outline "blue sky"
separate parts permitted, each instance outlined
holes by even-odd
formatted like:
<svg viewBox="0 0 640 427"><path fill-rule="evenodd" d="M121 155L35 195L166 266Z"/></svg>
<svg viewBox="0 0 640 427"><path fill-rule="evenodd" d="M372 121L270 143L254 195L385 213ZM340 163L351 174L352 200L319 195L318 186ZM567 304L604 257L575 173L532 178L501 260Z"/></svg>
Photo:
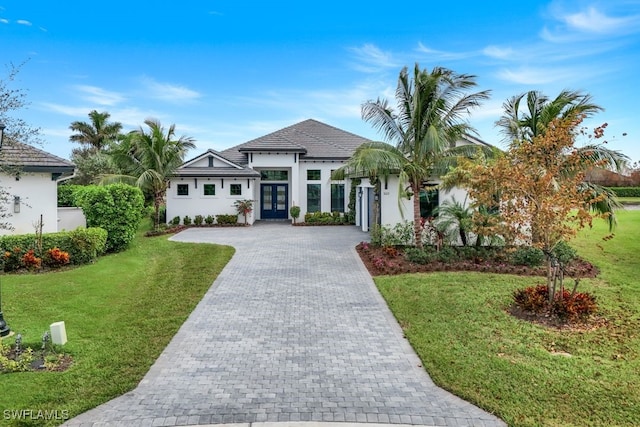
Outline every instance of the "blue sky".
<svg viewBox="0 0 640 427"><path fill-rule="evenodd" d="M539 90L552 97L564 89L587 91L606 110L587 123L590 127L608 122L606 136L610 147L640 161L639 73L640 69L640 0L571 1L411 2L407 4L372 1L277 2L159 1L59 2L0 0L0 41L2 65L26 61L14 86L27 90L29 109L20 112L30 125L41 128L46 150L67 159L75 144L68 142L70 122L88 119L89 110L107 111L128 130L140 127L146 118L157 118L165 127L175 123L177 134L194 137L198 148L191 156L209 148L222 150L311 117L370 139L381 139L374 129L360 118L360 104L382 96L392 101L400 68L418 63L423 68L442 66L477 76L478 89L491 89L491 99L468 118L483 140L500 146L502 137L494 125L507 98L528 90Z"/></svg>

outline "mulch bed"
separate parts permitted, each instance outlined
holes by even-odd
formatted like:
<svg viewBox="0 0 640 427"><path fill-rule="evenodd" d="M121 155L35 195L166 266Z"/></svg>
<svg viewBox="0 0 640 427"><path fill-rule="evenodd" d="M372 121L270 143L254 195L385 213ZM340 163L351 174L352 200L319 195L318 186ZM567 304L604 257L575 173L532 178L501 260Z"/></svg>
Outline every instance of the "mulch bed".
<svg viewBox="0 0 640 427"><path fill-rule="evenodd" d="M525 276L546 276L546 270L544 266L540 267L515 266L508 263L487 259L477 259L471 260L459 259L444 263L439 261L422 264L412 263L405 258L402 248L397 248L397 255L391 256L385 248L361 244L355 247L363 262L372 276L405 274L406 273L422 273L446 271L472 271L489 273L510 274ZM591 278L596 277L599 271L594 265L578 258L567 267L570 278Z"/></svg>

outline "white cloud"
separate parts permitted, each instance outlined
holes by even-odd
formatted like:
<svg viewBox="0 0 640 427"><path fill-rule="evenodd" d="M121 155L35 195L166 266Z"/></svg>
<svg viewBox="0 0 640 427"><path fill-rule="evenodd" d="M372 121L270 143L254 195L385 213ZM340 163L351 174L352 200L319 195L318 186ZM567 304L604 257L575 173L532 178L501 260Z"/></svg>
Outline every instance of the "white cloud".
<svg viewBox="0 0 640 427"><path fill-rule="evenodd" d="M520 68L514 69L502 69L497 72L497 77L508 82L526 85L533 85L548 84L560 81L569 81L575 78L577 70L566 69L558 68L554 69L549 67L543 68L536 68L521 66Z"/></svg>
<svg viewBox="0 0 640 427"><path fill-rule="evenodd" d="M365 44L360 47L355 47L348 49L354 53L358 62L358 63L353 66L359 71L369 73L374 73L385 69L398 67L398 61L395 60L390 52L385 52L373 44Z"/></svg>
<svg viewBox="0 0 640 427"><path fill-rule="evenodd" d="M464 52L452 52L442 51L430 48L419 42L416 51L420 53L429 55L429 60L435 62L439 61L452 60L461 60L476 57L479 55L479 52L474 51Z"/></svg>
<svg viewBox="0 0 640 427"><path fill-rule="evenodd" d="M549 9L555 24L550 23L541 30L540 36L545 40L555 43L563 43L589 40L606 37L618 37L640 32L640 16L636 2L619 3L613 2L606 5L612 8L617 6L617 16L612 13L607 13L592 5L582 10L569 12L562 8L561 3L552 3ZM624 5L631 5L629 9L624 9Z"/></svg>
<svg viewBox="0 0 640 427"><path fill-rule="evenodd" d="M2 18L0 18L0 23L7 24L9 23L9 20Z"/></svg>
<svg viewBox="0 0 640 427"><path fill-rule="evenodd" d="M498 59L509 59L513 58L516 53L512 48L503 48L493 45L485 47L482 51L482 53L487 56Z"/></svg>
<svg viewBox="0 0 640 427"><path fill-rule="evenodd" d="M16 23L22 25L28 26L32 26L32 23L30 21L24 20L17 20Z"/></svg>
<svg viewBox="0 0 640 427"><path fill-rule="evenodd" d="M589 7L586 11L582 11L577 13L566 15L560 18L571 28L586 32L605 33L619 32L626 27L637 24L638 20L638 16L631 16L622 18L612 17L606 15L598 10L594 7Z"/></svg>
<svg viewBox="0 0 640 427"><path fill-rule="evenodd" d="M48 103L40 103L39 106L42 109L49 112L61 114L68 116L76 117L85 116L90 112L92 108L73 106L52 103Z"/></svg>
<svg viewBox="0 0 640 427"><path fill-rule="evenodd" d="M116 92L112 92L95 86L85 85L78 85L73 88L81 92L80 96L84 99L98 105L113 106L118 104L122 102L125 98L124 96Z"/></svg>
<svg viewBox="0 0 640 427"><path fill-rule="evenodd" d="M159 99L176 103L180 103L188 101L192 101L201 97L202 95L198 92L188 88L185 86L158 82L153 79L146 77L142 78L143 83L150 92L146 93L152 98Z"/></svg>

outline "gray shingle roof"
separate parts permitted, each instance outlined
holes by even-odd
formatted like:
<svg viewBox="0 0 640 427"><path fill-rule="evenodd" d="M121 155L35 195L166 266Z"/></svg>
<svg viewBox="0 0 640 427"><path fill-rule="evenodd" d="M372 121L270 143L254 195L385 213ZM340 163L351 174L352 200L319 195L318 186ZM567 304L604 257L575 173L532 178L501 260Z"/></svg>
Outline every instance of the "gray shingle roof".
<svg viewBox="0 0 640 427"><path fill-rule="evenodd" d="M8 141L6 137L0 150L0 165L6 167L17 168L26 171L30 171L60 173L72 173L75 168L73 163L65 159L56 156L43 150L36 148L30 145L12 141Z"/></svg>
<svg viewBox="0 0 640 427"><path fill-rule="evenodd" d="M312 119L309 119L220 152L221 155L235 163L243 165L247 163L247 152L296 152L301 153L301 159L349 159L357 147L370 140Z"/></svg>

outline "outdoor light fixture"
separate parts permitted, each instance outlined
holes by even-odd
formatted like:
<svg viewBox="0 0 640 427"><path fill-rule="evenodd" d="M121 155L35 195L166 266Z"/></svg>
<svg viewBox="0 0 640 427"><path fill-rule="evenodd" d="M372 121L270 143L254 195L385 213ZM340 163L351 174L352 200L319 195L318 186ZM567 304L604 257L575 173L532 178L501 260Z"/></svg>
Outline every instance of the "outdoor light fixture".
<svg viewBox="0 0 640 427"><path fill-rule="evenodd" d="M2 146L4 138L4 131L6 127L4 124L5 123L0 122L0 148L2 148Z"/></svg>
<svg viewBox="0 0 640 427"><path fill-rule="evenodd" d="M0 280L0 338L7 336L11 333L11 331L9 327L3 317L2 308L1 303L2 305L2 285Z"/></svg>
<svg viewBox="0 0 640 427"><path fill-rule="evenodd" d="M14 213L20 213L20 196L14 196Z"/></svg>

